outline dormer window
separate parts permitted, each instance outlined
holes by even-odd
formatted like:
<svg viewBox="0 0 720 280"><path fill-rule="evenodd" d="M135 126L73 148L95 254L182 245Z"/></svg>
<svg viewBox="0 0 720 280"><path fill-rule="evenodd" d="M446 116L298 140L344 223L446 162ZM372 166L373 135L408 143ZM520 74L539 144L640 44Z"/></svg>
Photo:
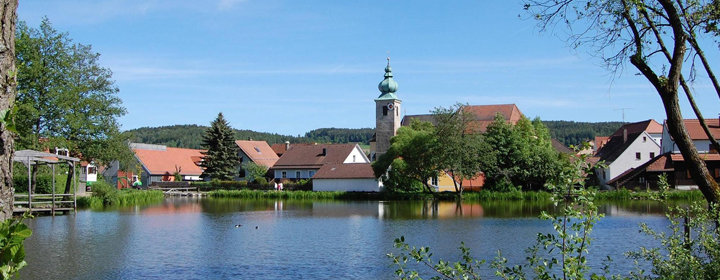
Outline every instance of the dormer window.
<svg viewBox="0 0 720 280"><path fill-rule="evenodd" d="M254 148L258 154L261 154L261 152L259 148L258 147L254 147Z"/></svg>

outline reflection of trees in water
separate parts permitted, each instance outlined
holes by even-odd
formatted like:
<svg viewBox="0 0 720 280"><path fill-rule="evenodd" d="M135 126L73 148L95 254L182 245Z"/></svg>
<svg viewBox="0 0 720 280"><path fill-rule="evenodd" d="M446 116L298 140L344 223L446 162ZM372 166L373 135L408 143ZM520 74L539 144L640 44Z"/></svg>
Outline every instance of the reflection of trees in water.
<svg viewBox="0 0 720 280"><path fill-rule="evenodd" d="M622 201L617 201L602 203L600 203L599 210L607 216L636 216L641 214L650 215L662 215L664 216L669 207L688 205L692 202L691 201L685 200L680 200L668 201L667 205L657 201L641 200L626 200Z"/></svg>

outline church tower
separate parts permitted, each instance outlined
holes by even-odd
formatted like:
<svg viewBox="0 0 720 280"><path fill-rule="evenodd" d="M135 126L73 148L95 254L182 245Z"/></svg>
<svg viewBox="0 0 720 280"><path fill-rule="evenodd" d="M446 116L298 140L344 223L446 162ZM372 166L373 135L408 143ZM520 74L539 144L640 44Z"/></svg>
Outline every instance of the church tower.
<svg viewBox="0 0 720 280"><path fill-rule="evenodd" d="M390 145L390 138L396 135L397 131L401 124L400 109L401 101L395 94L398 88L398 84L393 79L392 70L390 66L390 59L388 56L388 64L385 69L384 80L379 83L378 88L381 93L379 97L375 99L376 117L375 140L374 158L377 159L389 149Z"/></svg>

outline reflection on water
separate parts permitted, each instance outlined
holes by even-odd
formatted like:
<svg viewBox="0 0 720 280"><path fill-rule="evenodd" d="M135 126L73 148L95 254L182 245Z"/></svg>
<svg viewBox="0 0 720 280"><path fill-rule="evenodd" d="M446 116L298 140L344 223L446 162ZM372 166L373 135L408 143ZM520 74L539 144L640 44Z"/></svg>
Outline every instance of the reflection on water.
<svg viewBox="0 0 720 280"><path fill-rule="evenodd" d="M500 249L512 264L524 260L524 250L534 242L537 233L552 231L550 223L535 218L543 211L556 211L549 203L517 201L472 202L461 203L440 201L322 201L170 197L158 205L111 208L101 211L82 210L76 215L37 218L28 222L35 234L25 242L29 267L21 272L22 279L275 279L390 279L393 273L385 254L393 251L392 240L403 235L412 245L432 247L438 258L457 259L459 242L463 240L477 258L492 260ZM618 260L624 259L623 253L640 245L654 242L651 238L638 234L638 223L644 222L656 228L664 228L668 224L663 215L665 208L660 203L643 201L600 203L600 211L607 215L592 232L595 239L589 262L598 264L607 254ZM633 268L625 262L612 267L620 272ZM245 225L236 229L235 224Z"/></svg>

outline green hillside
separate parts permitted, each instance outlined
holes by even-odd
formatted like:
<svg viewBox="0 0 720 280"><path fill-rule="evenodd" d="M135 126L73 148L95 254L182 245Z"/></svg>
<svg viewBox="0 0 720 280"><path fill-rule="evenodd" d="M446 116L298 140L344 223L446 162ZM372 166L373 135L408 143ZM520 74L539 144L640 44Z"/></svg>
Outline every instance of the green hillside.
<svg viewBox="0 0 720 280"><path fill-rule="evenodd" d="M542 121L544 125L546 125L550 131L552 137L557 139L566 146L577 145L588 140L593 140L595 136L609 136L623 125L625 123L619 122L585 122L563 121Z"/></svg>
<svg viewBox="0 0 720 280"><path fill-rule="evenodd" d="M368 128L355 129L333 128L322 128L311 131L300 137L296 136L284 135L246 130L235 130L236 139L245 139L262 140L266 141L270 144L281 143L288 141L292 143L338 143L359 142L367 145L375 130ZM125 132L132 134L132 142L154 144L166 145L170 147L176 147L201 149L202 137L208 127L196 125L172 125L174 126L150 127L146 127L130 130Z"/></svg>

